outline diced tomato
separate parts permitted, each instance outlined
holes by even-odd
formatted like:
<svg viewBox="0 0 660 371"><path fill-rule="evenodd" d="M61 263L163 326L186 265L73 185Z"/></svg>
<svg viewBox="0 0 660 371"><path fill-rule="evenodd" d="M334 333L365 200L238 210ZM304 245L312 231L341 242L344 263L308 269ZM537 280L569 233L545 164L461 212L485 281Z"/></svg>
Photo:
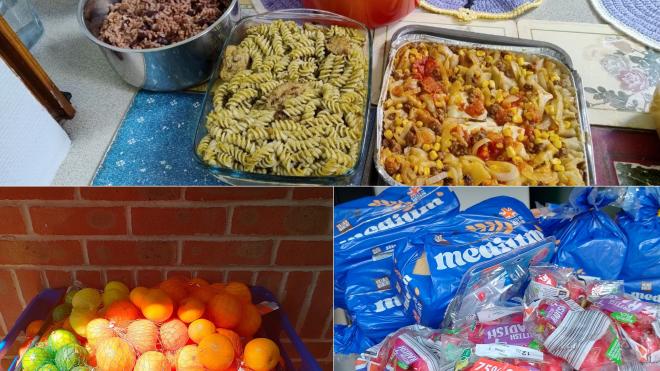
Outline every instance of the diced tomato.
<svg viewBox="0 0 660 371"><path fill-rule="evenodd" d="M465 108L465 112L471 116L474 117L480 116L485 110L484 103L480 100L474 100Z"/></svg>
<svg viewBox="0 0 660 371"><path fill-rule="evenodd" d="M431 76L436 67L436 63L434 59L429 57L425 57L422 59L414 62L412 68L412 73L415 78L419 80L423 79L427 76Z"/></svg>
<svg viewBox="0 0 660 371"><path fill-rule="evenodd" d="M422 81L422 86L423 90L429 93L435 93L442 90L442 86L437 82L435 81L433 77L429 76L426 76Z"/></svg>
<svg viewBox="0 0 660 371"><path fill-rule="evenodd" d="M478 150L477 152L477 156L482 159L482 160L487 161L490 159L490 153L489 146L487 145L482 145Z"/></svg>

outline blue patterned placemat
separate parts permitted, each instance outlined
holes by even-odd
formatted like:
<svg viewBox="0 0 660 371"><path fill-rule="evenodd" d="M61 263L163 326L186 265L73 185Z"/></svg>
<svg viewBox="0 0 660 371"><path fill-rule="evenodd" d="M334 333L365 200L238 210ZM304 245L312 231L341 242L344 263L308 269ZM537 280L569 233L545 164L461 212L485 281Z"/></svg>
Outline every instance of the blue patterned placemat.
<svg viewBox="0 0 660 371"><path fill-rule="evenodd" d="M223 185L200 164L195 160L192 148L199 113L202 108L204 94L183 92L169 93L157 93L145 91L139 91L134 98L92 182L94 186L145 185Z"/></svg>
<svg viewBox="0 0 660 371"><path fill-rule="evenodd" d="M133 185L138 186L161 185L221 185L225 184L211 175L204 166L196 161L193 152L193 143L198 117L201 111L204 94L190 92L158 93L141 90L136 94L92 182L93 186L124 186ZM353 184L360 184L365 166L371 163L367 156L361 159L360 169L353 180ZM369 121L372 128L375 120L375 110L373 110Z"/></svg>

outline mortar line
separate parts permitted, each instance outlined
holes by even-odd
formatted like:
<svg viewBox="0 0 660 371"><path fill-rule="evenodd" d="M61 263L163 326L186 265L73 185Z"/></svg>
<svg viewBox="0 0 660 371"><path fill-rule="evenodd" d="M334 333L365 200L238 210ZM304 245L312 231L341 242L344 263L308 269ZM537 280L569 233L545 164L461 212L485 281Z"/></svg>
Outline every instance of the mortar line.
<svg viewBox="0 0 660 371"><path fill-rule="evenodd" d="M179 266L183 265L182 264L183 246L184 244L183 240L178 240L177 243L177 249L176 253L177 253L175 266L176 265Z"/></svg>
<svg viewBox="0 0 660 371"><path fill-rule="evenodd" d="M288 282L289 271L285 271L280 281L280 286L278 289L277 298L278 302L282 303L285 293L285 289Z"/></svg>
<svg viewBox="0 0 660 371"><path fill-rule="evenodd" d="M50 284L47 276L46 271L42 270L40 273L42 284L45 288L50 288Z"/></svg>
<svg viewBox="0 0 660 371"><path fill-rule="evenodd" d="M305 299L301 308L297 322L295 331L299 333L301 328L304 323L310 308L312 300L312 298L318 282L319 274L318 272L314 272L312 278L311 284L308 286L306 294Z"/></svg>
<svg viewBox="0 0 660 371"><path fill-rule="evenodd" d="M298 200L294 203L291 203L292 199L282 198L281 199L253 200L222 200L194 201L182 199L170 200L126 200L122 201L77 199L71 200L0 200L0 206L17 206L24 204L28 206L47 207L119 207L123 206L157 208L211 208L237 206L262 206L266 207L273 206L309 206L332 207L332 200L328 199L308 199Z"/></svg>
<svg viewBox="0 0 660 371"><path fill-rule="evenodd" d="M8 329L4 318L4 316L0 311L0 326L1 326L4 333L6 334L8 333Z"/></svg>
<svg viewBox="0 0 660 371"><path fill-rule="evenodd" d="M29 212L29 208L26 204L22 204L19 209L23 219L25 228L26 228L26 233L29 235L34 235L35 233L34 231L30 213Z"/></svg>
<svg viewBox="0 0 660 371"><path fill-rule="evenodd" d="M328 331L332 331L333 315L334 314L332 310L331 310L328 316L327 316L323 330L321 334L321 338L323 338L319 340L324 340L333 341L330 339L325 339L328 333Z"/></svg>
<svg viewBox="0 0 660 371"><path fill-rule="evenodd" d="M130 206L126 206L125 209L125 217L126 221L127 233L128 237L133 235L132 222L132 207Z"/></svg>
<svg viewBox="0 0 660 371"><path fill-rule="evenodd" d="M82 240L80 241L81 245L83 260L83 264L86 265L91 265L89 258L87 240Z"/></svg>
<svg viewBox="0 0 660 371"><path fill-rule="evenodd" d="M19 302L22 308L25 308L26 306L25 298L23 296L22 290L16 273L14 269L11 269L9 272L11 278L13 282L14 288L16 291Z"/></svg>
<svg viewBox="0 0 660 371"><path fill-rule="evenodd" d="M278 240L274 240L274 243L270 259L270 265L274 266L276 262L277 258L278 251L281 244L281 240L277 239Z"/></svg>
<svg viewBox="0 0 660 371"><path fill-rule="evenodd" d="M232 207L227 207L227 214L225 230L225 235L231 235L233 219L234 209L233 205Z"/></svg>

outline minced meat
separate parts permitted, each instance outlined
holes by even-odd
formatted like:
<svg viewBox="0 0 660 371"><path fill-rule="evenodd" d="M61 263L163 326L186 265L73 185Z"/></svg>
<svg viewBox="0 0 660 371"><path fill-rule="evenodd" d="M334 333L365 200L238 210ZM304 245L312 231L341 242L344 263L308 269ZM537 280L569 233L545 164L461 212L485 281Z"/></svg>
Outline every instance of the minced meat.
<svg viewBox="0 0 660 371"><path fill-rule="evenodd" d="M110 6L110 10L101 28L99 39L112 45L123 48L140 49L156 48L179 42L198 34L207 28L217 20L229 6L231 0L124 0Z"/></svg>

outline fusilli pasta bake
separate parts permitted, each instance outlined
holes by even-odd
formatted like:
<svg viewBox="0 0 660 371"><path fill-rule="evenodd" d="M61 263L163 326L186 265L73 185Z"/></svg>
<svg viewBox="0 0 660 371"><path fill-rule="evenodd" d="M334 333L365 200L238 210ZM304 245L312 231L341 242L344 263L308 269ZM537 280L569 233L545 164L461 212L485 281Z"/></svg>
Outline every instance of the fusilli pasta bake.
<svg viewBox="0 0 660 371"><path fill-rule="evenodd" d="M206 123L208 134L199 142L197 153L207 164L256 173L292 176L324 176L343 175L353 168L357 160L363 131L369 66L363 48L366 41L364 33L356 29L334 26L327 27L310 24L299 26L296 22L279 20L269 24L262 24L248 28L246 37L238 44L226 48L218 80L213 88L213 109L208 115Z"/></svg>
<svg viewBox="0 0 660 371"><path fill-rule="evenodd" d="M430 42L412 42L402 46L397 52L386 87L387 91L383 106L382 138L379 160L387 173L398 182L409 185L584 185L586 167L582 133L579 124L575 90L570 75L554 61L546 58L496 50L459 47Z"/></svg>

